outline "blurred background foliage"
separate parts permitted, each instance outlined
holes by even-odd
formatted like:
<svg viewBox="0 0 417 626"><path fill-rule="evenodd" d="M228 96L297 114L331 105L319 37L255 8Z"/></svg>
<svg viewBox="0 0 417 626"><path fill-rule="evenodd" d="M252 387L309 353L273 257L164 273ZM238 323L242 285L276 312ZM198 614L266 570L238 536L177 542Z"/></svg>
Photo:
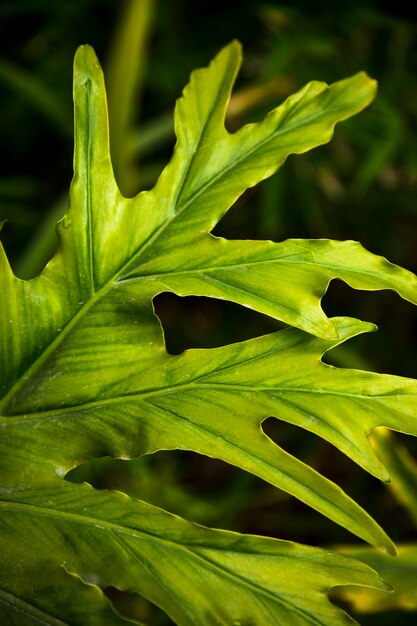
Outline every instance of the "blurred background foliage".
<svg viewBox="0 0 417 626"><path fill-rule="evenodd" d="M172 109L193 68L206 65L219 49L235 37L243 43L245 56L226 124L230 130L257 119L311 79L334 81L364 69L379 82L379 94L370 109L338 127L333 142L306 155L291 158L275 176L243 195L213 232L231 238L266 238L278 241L291 237L351 239L409 269L417 272L417 22L402 4L355 0L331 2L231 0L75 0L59 3L54 0L4 0L0 6L0 85L2 170L0 174L0 220L4 220L2 239L17 275L28 279L41 270L56 247L54 224L64 214L72 171L72 58L78 45L89 42L95 49L104 67L108 91L113 166L122 192L128 196L153 186L174 145ZM365 559L351 536L289 496L224 463L186 452L162 452L136 461L103 459L72 471L69 480L87 480L97 487L122 490L200 523L243 532L254 532L317 545L342 543ZM337 482L369 510L398 543L416 541L417 513L417 444L410 438L377 432L372 441L389 466L394 480L389 487L380 484L315 436L270 418L263 425L265 432L285 448ZM335 364L415 377L417 316L413 307L389 293L360 293L334 281L322 304L328 315L350 315L379 324L380 332L358 338L325 359ZM181 298L163 293L154 302L163 325L168 351L175 354L189 347L212 347L274 331L280 326L267 318L232 304L201 298ZM363 624L415 625L417 602L417 552L408 549L401 580L410 580L403 599L387 602L360 595L343 597ZM171 623L154 606L110 588L107 593L119 610L153 626Z"/></svg>

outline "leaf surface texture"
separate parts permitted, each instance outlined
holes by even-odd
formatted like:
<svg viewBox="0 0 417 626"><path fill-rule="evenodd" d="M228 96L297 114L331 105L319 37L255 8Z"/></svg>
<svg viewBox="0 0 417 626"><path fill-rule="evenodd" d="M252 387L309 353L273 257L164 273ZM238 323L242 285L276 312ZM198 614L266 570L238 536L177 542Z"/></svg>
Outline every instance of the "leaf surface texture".
<svg viewBox="0 0 417 626"><path fill-rule="evenodd" d="M353 621L328 601L327 590L334 585L357 584L385 588L371 568L342 556L288 542L203 528L116 492L99 492L86 485L74 485L62 480L67 472L84 461L106 455L127 459L165 449L188 449L229 462L292 494L368 542L393 553L393 544L376 522L340 488L271 441L262 431L262 422L270 415L311 431L330 442L376 477L387 480L387 473L366 437L378 425L417 435L417 385L415 380L331 367L322 363L322 355L334 346L374 327L358 320L326 317L319 303L331 279L340 278L356 289L392 289L411 302L417 303L416 276L363 249L359 243L324 240L232 241L212 236L211 230L244 191L274 173L290 154L299 154L330 140L334 125L364 108L372 100L376 85L363 73L329 86L313 81L256 124L249 124L232 134L224 128L225 113L240 61L240 45L232 43L205 69L195 71L175 110L177 142L172 159L152 189L127 200L118 191L110 160L105 90L101 71L92 49L84 45L76 54L74 80L75 126L74 174L68 211L58 226L59 250L40 276L28 282L15 278L1 249L0 422L1 532L7 546L0 585L0 616L9 624L119 624L125 621L112 612L99 588L110 586L139 593L163 609L180 626L343 625ZM163 291L225 299L281 320L293 328L255 339L210 350L189 350L176 357L167 353L160 323L153 310L152 299ZM10 570L22 572L11 581Z"/></svg>

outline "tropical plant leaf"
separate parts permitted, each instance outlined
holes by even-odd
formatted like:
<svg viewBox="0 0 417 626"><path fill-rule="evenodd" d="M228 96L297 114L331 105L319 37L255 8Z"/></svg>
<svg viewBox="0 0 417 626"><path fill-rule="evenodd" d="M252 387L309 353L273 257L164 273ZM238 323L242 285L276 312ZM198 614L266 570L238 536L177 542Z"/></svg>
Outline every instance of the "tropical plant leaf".
<svg viewBox="0 0 417 626"><path fill-rule="evenodd" d="M417 546L414 542L409 544L399 544L398 549L398 556L394 559L387 556L371 548L365 548L353 546L340 546L335 548L342 553L365 563L378 570L386 582L392 586L394 592L389 594L381 593L377 590L347 586L336 590L332 592L333 596L348 603L359 613L377 613L390 610L417 611Z"/></svg>
<svg viewBox="0 0 417 626"><path fill-rule="evenodd" d="M384 587L371 569L334 554L281 541L249 537L201 528L119 493L105 493L63 481L67 472L86 460L104 456L127 459L165 449L185 448L230 462L293 494L365 540L393 553L394 547L379 525L338 487L273 443L259 428L269 414L319 434L378 477L388 477L368 442L366 433L380 425L417 435L416 380L329 367L320 361L325 351L359 333L374 329L372 325L347 318L327 319L319 304L331 278L341 278L357 289L393 289L410 301L417 302L417 277L351 242L289 240L282 243L229 241L211 236L211 229L244 190L273 173L290 153L301 153L330 139L335 123L361 110L373 97L375 85L364 73L331 85L312 82L261 121L230 135L224 128L224 114L241 55L235 42L220 53L208 68L195 72L176 108L177 147L154 189L130 199L122 198L114 180L109 154L106 102L102 74L92 49L83 46L76 55L74 86L75 118L75 158L69 210L58 226L60 248L40 276L26 282L15 278L1 249L0 266L3 294L1 305L0 470L2 478L1 531L6 548L1 582L3 615L6 623L96 624L99 618L87 611L87 595L108 624L119 623L116 617L107 618L104 600L95 587L111 586L141 593L182 625L245 624L349 624L350 619L327 602L326 592L331 586L350 583ZM166 353L162 330L151 303L162 290L227 299L269 315L297 327L250 341L209 350L190 350L176 357ZM58 605L51 599L63 582ZM70 600L83 587L79 602Z"/></svg>
<svg viewBox="0 0 417 626"><path fill-rule="evenodd" d="M32 584L32 601L38 609L27 609L28 601L10 599L11 592L4 594L17 614L16 622L8 622L13 613L6 605L3 623L34 624L41 611L50 617L43 617L45 624L97 624L97 617L88 614L88 598L74 609L75 582L62 568L92 585L115 586L124 590L136 591L164 609L176 623L191 626L256 623L265 626L272 624L315 624L320 615L320 624L351 624L351 620L330 603L325 593L331 586L349 583L366 584L385 589L377 575L365 565L340 555L283 541L208 529L180 519L157 508L115 492L97 491L86 485L63 484L25 492L16 503L9 502L2 507L3 527L6 549L3 588L12 582L20 596L26 597L28 582ZM61 603L60 610L72 608L68 621L57 621L57 596ZM20 566L27 576L10 581L10 567L15 571ZM56 563L53 571L48 554L54 554ZM91 588L84 595L95 596ZM120 623L115 618L107 624ZM54 595L57 586L60 594Z"/></svg>

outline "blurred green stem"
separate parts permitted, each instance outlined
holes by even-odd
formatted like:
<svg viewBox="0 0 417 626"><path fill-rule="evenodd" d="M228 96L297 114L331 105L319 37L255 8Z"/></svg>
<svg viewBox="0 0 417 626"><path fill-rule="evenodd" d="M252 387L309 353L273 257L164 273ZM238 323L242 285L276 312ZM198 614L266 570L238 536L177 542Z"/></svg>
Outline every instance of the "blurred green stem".
<svg viewBox="0 0 417 626"><path fill-rule="evenodd" d="M138 117L147 59L146 47L152 24L152 19L155 8L155 0L128 0L125 5L111 45L106 75L107 79L109 115L112 160L116 178L123 195L132 195L137 192L135 170L132 154L129 150L129 138L133 124Z"/></svg>

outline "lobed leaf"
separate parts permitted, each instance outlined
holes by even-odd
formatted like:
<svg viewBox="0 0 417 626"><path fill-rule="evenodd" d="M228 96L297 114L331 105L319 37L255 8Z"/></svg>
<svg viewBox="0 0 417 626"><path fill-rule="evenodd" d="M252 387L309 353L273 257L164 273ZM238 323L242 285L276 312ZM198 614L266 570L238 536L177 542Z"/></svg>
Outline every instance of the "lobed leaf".
<svg viewBox="0 0 417 626"><path fill-rule="evenodd" d="M338 277L357 289L392 289L416 304L417 277L351 242L290 240L282 243L229 241L215 237L209 232L244 190L272 174L291 153L301 153L330 139L335 123L361 110L374 97L375 85L364 73L331 85L312 82L257 124L251 124L230 135L224 127L225 112L240 60L240 46L235 42L221 52L207 69L195 71L176 108L177 143L173 157L153 189L130 199L122 197L115 183L110 160L105 92L101 70L91 48L82 46L76 55L74 81L75 125L74 175L67 214L58 226L60 249L39 277L27 282L16 279L0 249L2 293L0 324L0 472L2 477L0 530L6 546L0 589L0 616L11 623L91 624L120 622L109 610L96 587L112 586L141 593L182 625L248 624L346 624L352 621L326 600L329 587L350 583L382 587L372 570L338 555L286 542L204 529L121 494L98 492L85 485L72 485L62 480L68 471L86 460L103 456L130 458L164 449L188 449L228 461L289 492L370 543L394 552L394 545L375 521L337 486L270 441L260 426L270 414L322 436L380 479L388 478L366 437L378 425L417 435L416 380L330 367L320 361L324 351L374 326L347 318L327 319L319 304L330 280ZM296 328L212 350L190 350L176 357L166 353L162 330L151 303L154 297L163 291L227 299L280 319Z"/></svg>
<svg viewBox="0 0 417 626"><path fill-rule="evenodd" d="M89 584L101 587L116 586L120 589L138 592L162 608L177 623L185 626L244 625L256 624L260 626L279 624L341 626L354 622L328 600L326 593L333 585L358 584L387 589L379 577L367 566L340 555L288 542L209 529L187 522L143 502L136 501L116 492L99 492L86 485L76 486L66 483L43 489L28 490L2 504L3 534L6 540L5 564L25 571L24 586L21 579L11 581L8 568L0 583L4 595L13 595L7 588L12 583L23 596L30 584L36 609L24 611L27 605L20 597L3 613L6 619L15 619L19 625L34 624L41 613L49 615L42 622L53 626L64 623L56 617L59 610L70 608L68 623L86 626L98 623L118 624L117 619L97 623L98 617L82 603L76 607L70 605L75 583L65 571L76 575ZM46 555L56 557L53 571ZM97 597L97 590L90 586L88 595ZM59 604L53 594L57 587Z"/></svg>

